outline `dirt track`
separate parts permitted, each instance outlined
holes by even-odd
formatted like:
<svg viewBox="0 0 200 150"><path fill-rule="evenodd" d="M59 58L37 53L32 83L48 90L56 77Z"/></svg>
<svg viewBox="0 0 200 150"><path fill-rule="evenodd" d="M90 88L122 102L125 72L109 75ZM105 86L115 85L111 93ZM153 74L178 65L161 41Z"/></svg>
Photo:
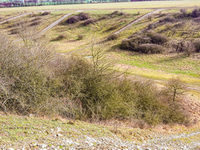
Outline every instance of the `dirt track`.
<svg viewBox="0 0 200 150"><path fill-rule="evenodd" d="M133 25L148 17L156 13L163 11L165 9L158 9L154 11L146 14L139 18L135 20L134 20L125 26L120 29L113 34L118 34L122 32Z"/></svg>
<svg viewBox="0 0 200 150"><path fill-rule="evenodd" d="M57 25L66 18L73 14L73 12L71 13L69 13L65 15L51 24L41 31L38 35L39 36L40 36L44 35L47 31L51 29ZM79 10L77 11L75 12L77 12L81 11Z"/></svg>
<svg viewBox="0 0 200 150"><path fill-rule="evenodd" d="M0 24L2 24L12 20L14 20L21 17L31 14L32 13L25 13L14 17L12 17L0 22Z"/></svg>

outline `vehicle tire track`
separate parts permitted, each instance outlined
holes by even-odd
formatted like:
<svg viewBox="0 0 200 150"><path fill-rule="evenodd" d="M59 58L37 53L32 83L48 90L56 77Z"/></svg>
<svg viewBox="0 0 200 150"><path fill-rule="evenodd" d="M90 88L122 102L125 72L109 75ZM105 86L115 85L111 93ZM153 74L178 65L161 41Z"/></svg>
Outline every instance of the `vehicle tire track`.
<svg viewBox="0 0 200 150"><path fill-rule="evenodd" d="M142 20L143 20L148 17L156 13L163 11L165 9L159 9L155 10L140 17L134 20L120 29L112 34L118 34L129 28L133 25L141 21Z"/></svg>
<svg viewBox="0 0 200 150"><path fill-rule="evenodd" d="M37 36L38 37L42 36L43 35L49 30L56 26L57 25L66 18L72 15L74 12L70 12L72 13L69 13L63 16L48 26L41 31L40 32ZM82 10L76 10L78 11L74 11L77 12L82 12Z"/></svg>
<svg viewBox="0 0 200 150"><path fill-rule="evenodd" d="M0 22L0 24L6 23L6 22L17 19L24 16L31 14L30 11L29 13L25 13L14 17L12 17Z"/></svg>

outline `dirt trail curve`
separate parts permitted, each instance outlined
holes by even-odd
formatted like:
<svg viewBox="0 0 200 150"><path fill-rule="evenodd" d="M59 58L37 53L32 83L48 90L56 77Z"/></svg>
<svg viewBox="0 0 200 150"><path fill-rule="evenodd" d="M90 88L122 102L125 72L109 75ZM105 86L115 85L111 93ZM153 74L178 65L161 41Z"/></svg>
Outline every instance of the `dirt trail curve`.
<svg viewBox="0 0 200 150"><path fill-rule="evenodd" d="M41 31L37 36L39 36L39 37L45 34L47 31L51 29L57 25L66 18L73 14L74 12L70 13L69 13L65 15L51 24ZM76 10L78 11L74 11L77 12L82 12L82 10Z"/></svg>
<svg viewBox="0 0 200 150"><path fill-rule="evenodd" d="M0 24L2 24L12 20L14 20L21 17L31 14L31 12L27 13L26 13L13 17L12 17L0 22Z"/></svg>
<svg viewBox="0 0 200 150"><path fill-rule="evenodd" d="M169 149L184 150L199 149L200 143L200 138L199 140L200 135L200 131L199 130L188 133L184 133L176 135L162 136L161 136L149 141L147 141L138 146L138 149L143 149L147 148L152 149Z"/></svg>
<svg viewBox="0 0 200 150"><path fill-rule="evenodd" d="M125 26L118 30L119 31L114 32L114 34L118 34L129 28L133 25L148 17L156 13L158 13L164 10L165 9L159 9L155 10L151 12L146 14L139 18L135 20L134 20Z"/></svg>

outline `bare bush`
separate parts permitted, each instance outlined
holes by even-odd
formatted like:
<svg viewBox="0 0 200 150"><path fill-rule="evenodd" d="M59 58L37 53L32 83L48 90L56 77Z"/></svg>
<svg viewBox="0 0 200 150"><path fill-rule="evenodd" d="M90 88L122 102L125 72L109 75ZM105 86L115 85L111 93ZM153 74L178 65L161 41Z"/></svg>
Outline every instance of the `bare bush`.
<svg viewBox="0 0 200 150"><path fill-rule="evenodd" d="M140 44L146 44L151 42L151 39L147 37L141 36L136 36L134 37L130 37L129 39L123 40L120 46L120 48L129 50L134 51L138 51L138 49L137 49Z"/></svg>
<svg viewBox="0 0 200 150"><path fill-rule="evenodd" d="M195 52L200 52L200 39L195 39L193 42L195 48Z"/></svg>
<svg viewBox="0 0 200 150"><path fill-rule="evenodd" d="M166 51L164 47L156 44L142 44L137 47L139 48L137 48L140 53L152 54L156 54L165 52Z"/></svg>
<svg viewBox="0 0 200 150"><path fill-rule="evenodd" d="M200 9L194 9L191 14L191 17L195 18L200 17Z"/></svg>
<svg viewBox="0 0 200 150"><path fill-rule="evenodd" d="M175 22L176 21L175 17L171 16L166 16L168 17L163 18L165 19L159 20L159 23L164 23L171 22Z"/></svg>
<svg viewBox="0 0 200 150"><path fill-rule="evenodd" d="M80 34L77 36L77 40L81 40L85 37L84 36Z"/></svg>
<svg viewBox="0 0 200 150"><path fill-rule="evenodd" d="M0 71L1 69L0 78L5 77L8 84L7 86L9 89L9 94L4 95L5 97L1 99L3 104L11 111L15 111L21 113L25 113L34 112L38 111L39 105L45 101L48 96L48 89L45 85L48 80L44 72L46 71L45 68L51 57L51 53L39 44L34 44L34 46L27 49L27 47L19 47L15 45L11 44L11 42L5 36L0 39L1 46L0 51L1 64L0 62Z"/></svg>
<svg viewBox="0 0 200 150"><path fill-rule="evenodd" d="M107 39L108 41L115 40L119 37L118 36L117 34L113 34L109 36L108 37Z"/></svg>
<svg viewBox="0 0 200 150"><path fill-rule="evenodd" d="M177 97L178 98L183 95L183 94L186 90L186 88L184 84L178 79L174 78L176 79L172 78L174 79L170 79L167 84L165 91L173 102L177 101Z"/></svg>
<svg viewBox="0 0 200 150"><path fill-rule="evenodd" d="M188 16L187 11L186 9L181 9L180 12L182 16L183 17L187 17Z"/></svg>
<svg viewBox="0 0 200 150"><path fill-rule="evenodd" d="M150 32L146 35L151 38L151 42L154 44L160 44L161 45L167 42L168 40L168 38L160 34L152 32Z"/></svg>
<svg viewBox="0 0 200 150"><path fill-rule="evenodd" d="M94 19L89 19L87 20L82 23L81 22L81 26L87 26L91 24L93 24L97 21Z"/></svg>
<svg viewBox="0 0 200 150"><path fill-rule="evenodd" d="M55 38L50 41L59 41L65 39L65 36L64 35L60 35Z"/></svg>
<svg viewBox="0 0 200 150"><path fill-rule="evenodd" d="M195 47L193 43L190 41L184 40L182 41L181 41L178 43L176 51L179 53L179 52L183 52L188 56L192 55L190 54L194 52L195 52Z"/></svg>

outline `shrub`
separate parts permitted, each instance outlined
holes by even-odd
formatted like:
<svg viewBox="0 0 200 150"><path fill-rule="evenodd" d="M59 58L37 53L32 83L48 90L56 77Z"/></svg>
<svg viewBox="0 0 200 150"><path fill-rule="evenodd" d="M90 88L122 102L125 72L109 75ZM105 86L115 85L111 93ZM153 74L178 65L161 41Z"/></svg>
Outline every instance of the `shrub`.
<svg viewBox="0 0 200 150"><path fill-rule="evenodd" d="M177 103L169 103L171 102L164 103L162 100L163 95L165 100L166 99L166 95L161 91L160 93L156 88L153 83L152 83L148 81L145 82L136 82L134 85L135 92L136 94L135 99L136 97L136 107L134 107L138 110L136 111L137 117L143 120L149 124L154 125L155 125L162 122L163 123L186 123L187 119L185 114L184 113L180 111L180 105Z"/></svg>
<svg viewBox="0 0 200 150"><path fill-rule="evenodd" d="M191 14L191 17L195 18L200 17L200 9L194 9Z"/></svg>
<svg viewBox="0 0 200 150"><path fill-rule="evenodd" d="M42 19L40 17L36 17L32 19L31 22L41 21L40 20Z"/></svg>
<svg viewBox="0 0 200 150"><path fill-rule="evenodd" d="M165 52L165 48L159 45L155 44L143 44L139 45L137 49L139 49L137 51L141 53L152 54L156 54Z"/></svg>
<svg viewBox="0 0 200 150"><path fill-rule="evenodd" d="M105 61L101 59L101 52L95 52L91 55L93 56L91 63L77 56L73 56L69 58L67 64L66 69L60 69L63 70L59 73L63 81L61 81L64 85L62 88L67 94L69 98L75 101L79 100L81 105L82 112L84 112L79 119L89 118L94 119L108 119L115 118L122 119L127 118L133 115L133 107L128 107L133 105L134 101L132 100L134 99L132 94L134 93L131 82L126 80L121 80L117 79L109 68L105 63L101 63Z"/></svg>
<svg viewBox="0 0 200 150"><path fill-rule="evenodd" d="M123 40L120 46L121 49L131 50L132 51L136 51L137 53L138 49L138 46L141 44L145 44L150 42L151 40L152 39L140 36L136 36L134 37L130 37L129 39Z"/></svg>
<svg viewBox="0 0 200 150"><path fill-rule="evenodd" d="M177 40L171 40L169 41L165 44L169 53L174 52L178 51L177 50L179 41Z"/></svg>
<svg viewBox="0 0 200 150"><path fill-rule="evenodd" d="M198 23L200 23L200 17L196 18L193 20Z"/></svg>
<svg viewBox="0 0 200 150"><path fill-rule="evenodd" d="M42 22L38 21L34 21L36 22L32 22L29 26L36 26L40 24Z"/></svg>
<svg viewBox="0 0 200 150"><path fill-rule="evenodd" d="M119 37L118 36L117 34L113 34L109 36L108 37L107 39L108 41L115 40Z"/></svg>
<svg viewBox="0 0 200 150"><path fill-rule="evenodd" d="M91 25L89 24L93 24L97 21L94 19L89 19L85 21L80 25L84 26Z"/></svg>
<svg viewBox="0 0 200 150"><path fill-rule="evenodd" d="M156 89L151 82L147 81L148 82L135 82L134 84L134 88L136 96L135 95L136 101L136 110L137 108L136 114L137 118L144 120L148 123L151 124L156 124L160 122L162 122L162 112L163 108L162 104L158 101L157 94L158 94Z"/></svg>
<svg viewBox="0 0 200 150"><path fill-rule="evenodd" d="M123 12L115 11L110 14L109 15L110 17L121 16L125 14Z"/></svg>
<svg viewBox="0 0 200 150"><path fill-rule="evenodd" d="M0 56L1 60L0 67L1 72L0 75L0 79L6 77L7 83L6 89L7 87L7 94L1 97L1 101L8 110L23 114L32 113L36 113L44 103L45 103L49 96L49 87L47 86L48 80L48 76L45 72L45 68L44 67L50 58L51 53L44 48L46 47L41 47L41 45L34 45L34 49L33 47L26 48L28 47L17 47L8 42L6 38L0 38L1 45L0 50ZM2 95L2 91L0 91L0 95ZM9 46L6 45L9 44Z"/></svg>
<svg viewBox="0 0 200 150"><path fill-rule="evenodd" d="M181 9L180 12L182 17L188 17L188 15L186 9Z"/></svg>
<svg viewBox="0 0 200 150"><path fill-rule="evenodd" d="M195 50L196 52L200 52L200 39L196 39L195 41L194 39L193 45L194 43Z"/></svg>
<svg viewBox="0 0 200 150"><path fill-rule="evenodd" d="M149 24L147 28L147 30L151 30L157 27L159 25L156 23L152 23L154 24Z"/></svg>
<svg viewBox="0 0 200 150"><path fill-rule="evenodd" d="M178 44L177 48L177 52L183 52L188 56L190 56L192 52L196 51L195 50L195 47L193 43L190 41L180 41Z"/></svg>
<svg viewBox="0 0 200 150"><path fill-rule="evenodd" d="M163 119L163 123L167 124L174 123L184 124L188 123L188 119L186 115L180 110L180 105L175 103L172 104L167 106L165 111L164 112Z"/></svg>
<svg viewBox="0 0 200 150"><path fill-rule="evenodd" d="M83 110L85 112L84 114L87 118L91 118L95 119L104 118L102 114L102 112L105 106L105 102L108 101L111 97L113 88L110 79L109 80L107 79L111 77L106 73L104 66L103 68L99 66L99 54L98 57L98 62L94 57L94 60L92 64L85 60L78 57L74 57L74 56L69 59L67 67L64 72L62 72L63 81L64 85L63 89L71 99L76 100L80 100L81 106ZM96 57L98 56L93 55ZM104 70L103 72L101 71Z"/></svg>
<svg viewBox="0 0 200 150"><path fill-rule="evenodd" d="M45 16L50 14L50 12L44 12L40 13L40 16Z"/></svg>
<svg viewBox="0 0 200 150"><path fill-rule="evenodd" d="M104 71L108 69L102 69L102 65L98 64L96 60L92 63L78 57L74 57L70 58L66 70L63 75L64 90L67 94L73 101L80 100L80 108L81 112L79 116L79 119L89 118L93 120L100 119L110 119L114 118L119 119L127 119L134 118L138 119L143 120L149 124L154 125L161 123L172 123L176 122L183 123L184 114L183 114L176 109L174 110L171 105L166 104L161 101L161 93L155 87L152 82L133 82L129 80L116 78L108 71ZM99 54L92 56L99 57ZM172 106L175 107L175 105Z"/></svg>
<svg viewBox="0 0 200 150"><path fill-rule="evenodd" d="M116 25L112 26L106 30L105 31L105 32L109 32L114 30L118 28L119 26L120 25Z"/></svg>
<svg viewBox="0 0 200 150"><path fill-rule="evenodd" d="M120 45L120 48L126 50L135 51L136 50L138 45L134 42L130 41L132 40L127 39L125 41L124 39Z"/></svg>
<svg viewBox="0 0 200 150"><path fill-rule="evenodd" d="M18 34L19 33L19 29L15 28L13 29L11 29L10 32L11 36L13 34Z"/></svg>
<svg viewBox="0 0 200 150"><path fill-rule="evenodd" d="M73 16L69 18L64 22L62 23L63 25L68 24L74 24L80 21L87 20L89 20L90 17L89 16L87 13L80 13L80 14Z"/></svg>
<svg viewBox="0 0 200 150"><path fill-rule="evenodd" d="M80 13L76 16L78 16L79 20L86 20L90 18L89 15L90 14L84 13Z"/></svg>
<svg viewBox="0 0 200 150"><path fill-rule="evenodd" d="M51 40L53 41L59 41L65 39L65 36L64 35L60 35L55 38Z"/></svg>
<svg viewBox="0 0 200 150"><path fill-rule="evenodd" d="M172 16L168 16L163 19L159 21L161 23L174 22L177 20Z"/></svg>
<svg viewBox="0 0 200 150"><path fill-rule="evenodd" d="M150 32L146 35L151 38L151 42L154 44L158 44L161 45L167 42L168 40L168 38L160 34L152 32Z"/></svg>
<svg viewBox="0 0 200 150"><path fill-rule="evenodd" d="M150 33L150 35L149 33L150 38L148 37L138 36L134 37L130 37L130 39L127 39L123 41L122 42L120 46L121 49L125 49L137 52L150 54L161 53L165 51L165 48L157 44L151 44L151 42L156 43L162 44L160 43L166 42L166 38L163 38L162 36L155 34Z"/></svg>
<svg viewBox="0 0 200 150"><path fill-rule="evenodd" d="M79 22L79 17L77 16L73 16L68 19L63 23L62 22L63 25L68 24L73 24Z"/></svg>
<svg viewBox="0 0 200 150"><path fill-rule="evenodd" d="M165 91L165 94L166 92L172 102L175 102L179 96L180 96L185 92L185 88L186 89L184 84L178 79L172 79L168 81Z"/></svg>
<svg viewBox="0 0 200 150"><path fill-rule="evenodd" d="M77 40L81 40L85 37L83 35L78 35Z"/></svg>

